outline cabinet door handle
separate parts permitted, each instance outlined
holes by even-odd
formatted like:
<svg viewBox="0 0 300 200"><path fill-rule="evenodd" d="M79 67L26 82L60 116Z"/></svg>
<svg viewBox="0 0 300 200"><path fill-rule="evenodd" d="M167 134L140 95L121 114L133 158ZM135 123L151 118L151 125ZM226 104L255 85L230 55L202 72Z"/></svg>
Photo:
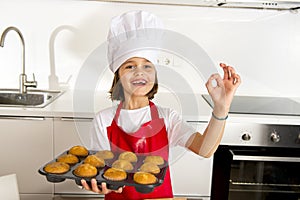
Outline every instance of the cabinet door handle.
<svg viewBox="0 0 300 200"><path fill-rule="evenodd" d="M100 199L104 198L104 195L100 195L94 194L93 193L92 198L91 195L83 194L77 194L79 193L68 194L60 193L56 196L59 196L60 199L67 199L65 200L72 198L72 199L76 199L80 200L87 199L87 200L91 198L94 199L95 198L102 198Z"/></svg>
<svg viewBox="0 0 300 200"><path fill-rule="evenodd" d="M206 124L209 122L207 121L198 121L188 120L185 122L189 123L200 124Z"/></svg>
<svg viewBox="0 0 300 200"><path fill-rule="evenodd" d="M92 118L80 118L66 117L60 117L62 118L58 118L62 121L76 121L91 122L92 120Z"/></svg>
<svg viewBox="0 0 300 200"><path fill-rule="evenodd" d="M0 116L0 119L4 119L15 120L28 120L41 121L45 120L45 117L27 117L21 116L23 117L19 116Z"/></svg>

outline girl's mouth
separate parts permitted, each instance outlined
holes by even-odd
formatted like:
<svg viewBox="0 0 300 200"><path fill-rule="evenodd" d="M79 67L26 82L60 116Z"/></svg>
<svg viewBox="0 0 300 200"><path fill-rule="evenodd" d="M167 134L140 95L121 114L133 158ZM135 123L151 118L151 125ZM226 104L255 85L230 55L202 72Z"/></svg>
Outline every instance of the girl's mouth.
<svg viewBox="0 0 300 200"><path fill-rule="evenodd" d="M143 86L147 84L147 81L143 79L139 80L136 80L132 81L132 84L135 86Z"/></svg>

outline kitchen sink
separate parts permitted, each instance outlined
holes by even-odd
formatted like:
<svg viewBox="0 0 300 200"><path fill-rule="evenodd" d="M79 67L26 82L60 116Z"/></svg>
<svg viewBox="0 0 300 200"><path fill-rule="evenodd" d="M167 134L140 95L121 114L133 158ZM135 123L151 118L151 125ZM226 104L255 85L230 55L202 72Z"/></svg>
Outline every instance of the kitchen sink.
<svg viewBox="0 0 300 200"><path fill-rule="evenodd" d="M62 93L61 91L45 90L28 90L27 93L20 93L19 90L15 89L0 89L0 107L37 107L41 108L46 106L53 102L55 99L59 97Z"/></svg>

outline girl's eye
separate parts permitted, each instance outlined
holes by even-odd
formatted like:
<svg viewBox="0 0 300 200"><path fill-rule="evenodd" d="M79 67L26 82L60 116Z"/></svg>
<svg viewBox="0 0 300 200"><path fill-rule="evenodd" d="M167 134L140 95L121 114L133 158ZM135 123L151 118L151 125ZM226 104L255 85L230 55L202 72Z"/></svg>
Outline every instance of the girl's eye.
<svg viewBox="0 0 300 200"><path fill-rule="evenodd" d="M124 68L129 69L133 69L135 67L131 65L129 65Z"/></svg>
<svg viewBox="0 0 300 200"><path fill-rule="evenodd" d="M146 65L143 67L148 68L152 68L152 66L150 65Z"/></svg>

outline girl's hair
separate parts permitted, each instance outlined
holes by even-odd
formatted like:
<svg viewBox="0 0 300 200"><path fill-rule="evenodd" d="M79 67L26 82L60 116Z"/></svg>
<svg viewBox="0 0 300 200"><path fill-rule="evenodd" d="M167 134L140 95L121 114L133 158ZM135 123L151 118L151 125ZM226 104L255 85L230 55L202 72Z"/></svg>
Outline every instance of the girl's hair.
<svg viewBox="0 0 300 200"><path fill-rule="evenodd" d="M119 73L119 68L114 74L114 78L112 84L112 85L109 91L110 95L110 99L113 101L114 100L118 100L123 101L125 100L123 87L121 83ZM158 83L157 74L155 74L155 82L153 87L146 95L150 101L151 100L153 99L155 94L157 93L158 89Z"/></svg>

